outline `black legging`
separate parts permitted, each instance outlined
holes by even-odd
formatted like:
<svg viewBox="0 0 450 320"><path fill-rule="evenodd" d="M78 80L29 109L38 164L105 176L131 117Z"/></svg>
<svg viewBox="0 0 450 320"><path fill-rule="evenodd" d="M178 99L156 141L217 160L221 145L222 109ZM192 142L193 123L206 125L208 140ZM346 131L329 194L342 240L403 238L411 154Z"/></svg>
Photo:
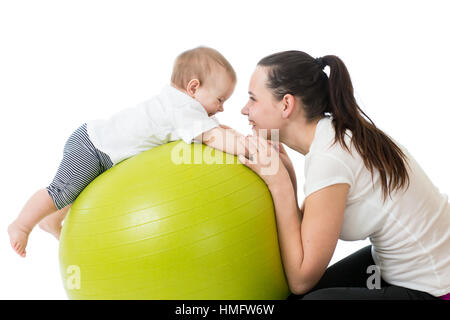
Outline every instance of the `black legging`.
<svg viewBox="0 0 450 320"><path fill-rule="evenodd" d="M374 273L367 273L367 267L375 265L371 253L371 247L370 245L362 249L339 261L328 268L316 286L307 293L303 295L297 295L291 294L287 300L295 300L299 299L310 300L381 300L394 300L398 299L407 300L432 300L439 299L429 294L424 292L393 285L386 282L381 278L380 285L380 289L369 289L367 285L368 278Z"/></svg>

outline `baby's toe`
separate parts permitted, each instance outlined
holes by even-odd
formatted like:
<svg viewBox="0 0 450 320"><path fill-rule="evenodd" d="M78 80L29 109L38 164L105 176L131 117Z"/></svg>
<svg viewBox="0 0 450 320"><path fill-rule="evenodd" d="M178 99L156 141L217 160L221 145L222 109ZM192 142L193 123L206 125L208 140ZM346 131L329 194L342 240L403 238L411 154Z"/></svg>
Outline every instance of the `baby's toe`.
<svg viewBox="0 0 450 320"><path fill-rule="evenodd" d="M24 250L23 246L18 242L16 242L14 246L14 249L16 252L17 253L22 256L23 256Z"/></svg>

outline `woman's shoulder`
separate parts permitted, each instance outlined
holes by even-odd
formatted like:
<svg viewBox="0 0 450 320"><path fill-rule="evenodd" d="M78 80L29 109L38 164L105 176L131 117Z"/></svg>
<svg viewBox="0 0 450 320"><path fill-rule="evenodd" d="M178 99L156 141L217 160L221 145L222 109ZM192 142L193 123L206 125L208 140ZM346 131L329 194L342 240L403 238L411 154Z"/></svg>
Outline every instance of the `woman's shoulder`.
<svg viewBox="0 0 450 320"><path fill-rule="evenodd" d="M336 134L335 130L331 116L326 116L319 121L317 125L316 130L313 141L310 148L310 152L306 155L310 157L313 155L318 154L332 155L341 157L342 156L346 157L350 154L353 154L355 151L351 141L352 137L352 134L350 130L347 130L344 139L345 144L347 145L349 150L342 145L336 138Z"/></svg>

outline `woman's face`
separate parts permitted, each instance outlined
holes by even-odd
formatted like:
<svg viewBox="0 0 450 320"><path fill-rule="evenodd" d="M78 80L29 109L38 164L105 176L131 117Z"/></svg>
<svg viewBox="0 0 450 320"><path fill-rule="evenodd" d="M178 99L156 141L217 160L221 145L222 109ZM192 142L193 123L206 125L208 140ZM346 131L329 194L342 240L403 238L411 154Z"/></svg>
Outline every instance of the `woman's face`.
<svg viewBox="0 0 450 320"><path fill-rule="evenodd" d="M241 111L242 114L247 116L252 129L257 131L261 129L268 129L268 139L270 136L270 129L281 129L282 121L280 106L281 102L277 102L269 88L267 88L265 84L267 80L267 68L258 66L252 75L249 86L249 101Z"/></svg>

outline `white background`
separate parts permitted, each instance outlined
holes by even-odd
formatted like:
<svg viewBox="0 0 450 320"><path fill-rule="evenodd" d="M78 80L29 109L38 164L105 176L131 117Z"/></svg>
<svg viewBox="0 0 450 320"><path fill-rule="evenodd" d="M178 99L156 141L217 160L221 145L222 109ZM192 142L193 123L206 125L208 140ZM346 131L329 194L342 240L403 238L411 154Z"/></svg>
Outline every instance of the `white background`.
<svg viewBox="0 0 450 320"><path fill-rule="evenodd" d="M10 247L6 229L28 199L37 189L45 187L52 180L61 159L63 145L71 132L85 121L105 116L151 97L169 82L173 60L182 51L201 45L211 46L223 53L235 68L238 78L235 93L225 105L225 112L217 118L245 134L251 133L246 119L239 111L246 103L249 78L256 64L262 57L275 52L292 49L304 51L315 57L331 54L341 57L348 67L359 104L379 127L409 149L442 193L450 194L449 99L449 65L450 49L448 45L450 26L446 1L231 1L111 1L84 0L72 1L0 1L0 137L1 141L0 228L0 299L66 299L59 271L58 258L58 241L38 228L31 234L25 260L16 255ZM366 245L369 241L339 242L332 263ZM296 168L299 184L299 200L303 200L303 156L289 151Z"/></svg>

